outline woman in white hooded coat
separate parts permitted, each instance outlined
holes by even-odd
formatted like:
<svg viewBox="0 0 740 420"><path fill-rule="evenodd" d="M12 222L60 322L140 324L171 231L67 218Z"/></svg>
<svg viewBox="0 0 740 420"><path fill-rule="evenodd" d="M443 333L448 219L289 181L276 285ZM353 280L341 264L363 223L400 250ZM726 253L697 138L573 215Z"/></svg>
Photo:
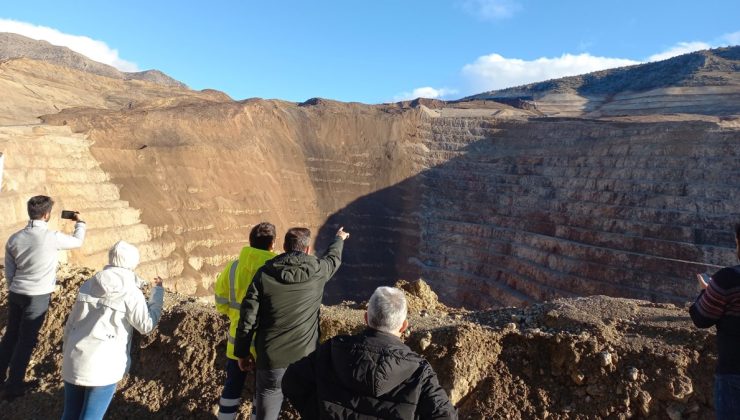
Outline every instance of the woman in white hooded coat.
<svg viewBox="0 0 740 420"><path fill-rule="evenodd" d="M136 247L120 240L109 250L109 265L82 284L64 330L63 361L62 372L65 394L63 420L102 419L112 399L116 386L130 367L130 347L133 328L144 334L150 333L156 326L161 316L164 292L161 279L157 277L148 303L139 287L140 280L133 271L139 263L139 253Z"/></svg>

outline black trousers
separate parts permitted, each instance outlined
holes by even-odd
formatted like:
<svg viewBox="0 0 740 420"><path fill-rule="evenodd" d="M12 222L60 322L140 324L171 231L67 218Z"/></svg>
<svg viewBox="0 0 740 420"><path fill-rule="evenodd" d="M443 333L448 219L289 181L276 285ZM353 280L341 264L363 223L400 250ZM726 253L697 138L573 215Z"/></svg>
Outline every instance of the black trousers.
<svg viewBox="0 0 740 420"><path fill-rule="evenodd" d="M47 314L50 298L50 294L30 296L10 292L8 307L9 311L8 322L5 333L0 341L0 382L5 382L5 391L10 394L23 394L23 383L26 371L33 351L38 341L38 335Z"/></svg>

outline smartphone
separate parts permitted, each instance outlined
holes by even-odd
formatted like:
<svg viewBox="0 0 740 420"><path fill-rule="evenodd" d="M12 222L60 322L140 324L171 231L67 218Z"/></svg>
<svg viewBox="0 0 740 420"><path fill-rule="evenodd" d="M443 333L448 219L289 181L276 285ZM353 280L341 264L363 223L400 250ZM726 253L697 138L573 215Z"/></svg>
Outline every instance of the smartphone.
<svg viewBox="0 0 740 420"><path fill-rule="evenodd" d="M64 219L74 219L77 212L73 211L65 210L63 210L61 214L61 218Z"/></svg>
<svg viewBox="0 0 740 420"><path fill-rule="evenodd" d="M711 278L708 274L704 273L699 273L698 276L700 276L705 283L709 284L711 280Z"/></svg>

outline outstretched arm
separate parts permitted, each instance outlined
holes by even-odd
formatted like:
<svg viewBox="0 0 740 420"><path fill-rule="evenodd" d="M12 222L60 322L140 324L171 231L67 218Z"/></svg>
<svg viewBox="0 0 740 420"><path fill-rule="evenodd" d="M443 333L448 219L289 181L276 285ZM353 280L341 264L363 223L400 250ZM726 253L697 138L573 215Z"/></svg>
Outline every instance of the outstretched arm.
<svg viewBox="0 0 740 420"><path fill-rule="evenodd" d="M147 302L142 292L138 288L134 289L131 297L126 301L127 309L127 321L142 334L148 334L156 327L161 317L163 304L164 290L162 286L162 280L158 276L155 280L155 285L152 289L149 301Z"/></svg>
<svg viewBox="0 0 740 420"><path fill-rule="evenodd" d="M79 220L79 215L75 213L76 222L74 227L74 231L72 236L60 232L56 232L55 235L57 242L57 249L62 250L68 250L81 247L84 241L86 230L86 222Z"/></svg>
<svg viewBox="0 0 740 420"><path fill-rule="evenodd" d="M693 322L698 328L708 328L716 324L719 319L723 316L728 300L729 289L732 287L733 281L737 274L732 268L723 268L712 276L708 283L699 277L700 284L703 289L697 298L694 304L691 305L689 312Z"/></svg>
<svg viewBox="0 0 740 420"><path fill-rule="evenodd" d="M342 253L343 249L344 241L349 238L350 234L344 231L342 226L338 231L333 242L332 243L324 256L319 260L320 268L320 276L325 282L330 280L336 272L341 264Z"/></svg>

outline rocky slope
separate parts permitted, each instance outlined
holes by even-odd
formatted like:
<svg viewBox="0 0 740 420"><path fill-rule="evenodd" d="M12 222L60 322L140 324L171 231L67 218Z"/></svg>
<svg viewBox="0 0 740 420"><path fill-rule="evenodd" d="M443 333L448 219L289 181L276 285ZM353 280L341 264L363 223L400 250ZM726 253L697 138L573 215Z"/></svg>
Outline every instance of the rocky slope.
<svg viewBox="0 0 740 420"><path fill-rule="evenodd" d="M649 91L632 91L648 74L686 65L685 57L608 74L581 78L581 85L552 90L546 94L580 94L577 87L588 85L587 94L632 95L635 102L614 115L552 104L565 113L577 112L578 117L546 117L540 102L471 100L462 102L420 101L380 105L346 104L314 98L302 104L263 100L233 101L216 91L199 92L147 82L116 79L24 57L0 63L0 122L0 144L8 167L0 194L12 200L0 229L6 234L24 224L23 202L31 194L48 193L95 216L88 244L68 260L99 267L105 246L123 238L137 243L146 254L145 273L166 275L169 288L186 294L208 295L216 272L237 255L253 223L270 219L281 232L293 225L305 225L317 232L316 247L320 252L340 225L353 233L339 277L327 288L327 300L360 299L376 286L404 278L424 277L448 304L482 308L526 304L555 298L597 294L679 303L693 296L693 273L734 263L730 227L740 215L735 174L740 126L735 48L702 53L687 73L670 86L647 84ZM684 89L700 89L705 99L687 103ZM693 114L674 114L673 100L685 103ZM663 88L660 102L639 96ZM30 125L43 113L43 125Z"/></svg>
<svg viewBox="0 0 740 420"><path fill-rule="evenodd" d="M691 53L658 62L607 70L477 94L465 99L502 99L521 98L534 105L540 111L548 115L576 115L587 113L592 116L635 114L646 115L658 113L688 113L714 115L723 114L734 114L740 106L740 46L735 46Z"/></svg>
<svg viewBox="0 0 740 420"><path fill-rule="evenodd" d="M139 80L151 82L165 86L187 88L184 84L157 70L150 70L138 72L122 72L111 66L94 61L66 47L56 46L44 41L36 40L13 33L6 33L0 32L0 61L18 58L29 58L46 62L111 78L126 80Z"/></svg>
<svg viewBox="0 0 740 420"><path fill-rule="evenodd" d="M703 419L712 417L711 384L716 355L713 332L695 329L691 324L685 307L601 296L560 300L523 309L514 308L473 312L444 307L424 282L399 283L409 298L411 331L405 342L429 360L463 419L509 418L514 419L628 419ZM168 292L161 324L150 336L134 338L132 371L120 384L107 419L140 418L213 418L223 378L226 323L208 304L199 303L193 298ZM34 353L28 377L40 380L30 393L12 402L0 402L0 410L11 418L45 419L61 415L63 394L60 378L62 328L79 286L94 271L64 266L59 272L59 290L53 295L52 305L41 334L42 340ZM322 339L362 329L363 304L347 303L322 309ZM5 324L7 291L0 291L0 325ZM241 412L244 417L249 410L251 390L247 390ZM296 418L289 406L281 418Z"/></svg>

